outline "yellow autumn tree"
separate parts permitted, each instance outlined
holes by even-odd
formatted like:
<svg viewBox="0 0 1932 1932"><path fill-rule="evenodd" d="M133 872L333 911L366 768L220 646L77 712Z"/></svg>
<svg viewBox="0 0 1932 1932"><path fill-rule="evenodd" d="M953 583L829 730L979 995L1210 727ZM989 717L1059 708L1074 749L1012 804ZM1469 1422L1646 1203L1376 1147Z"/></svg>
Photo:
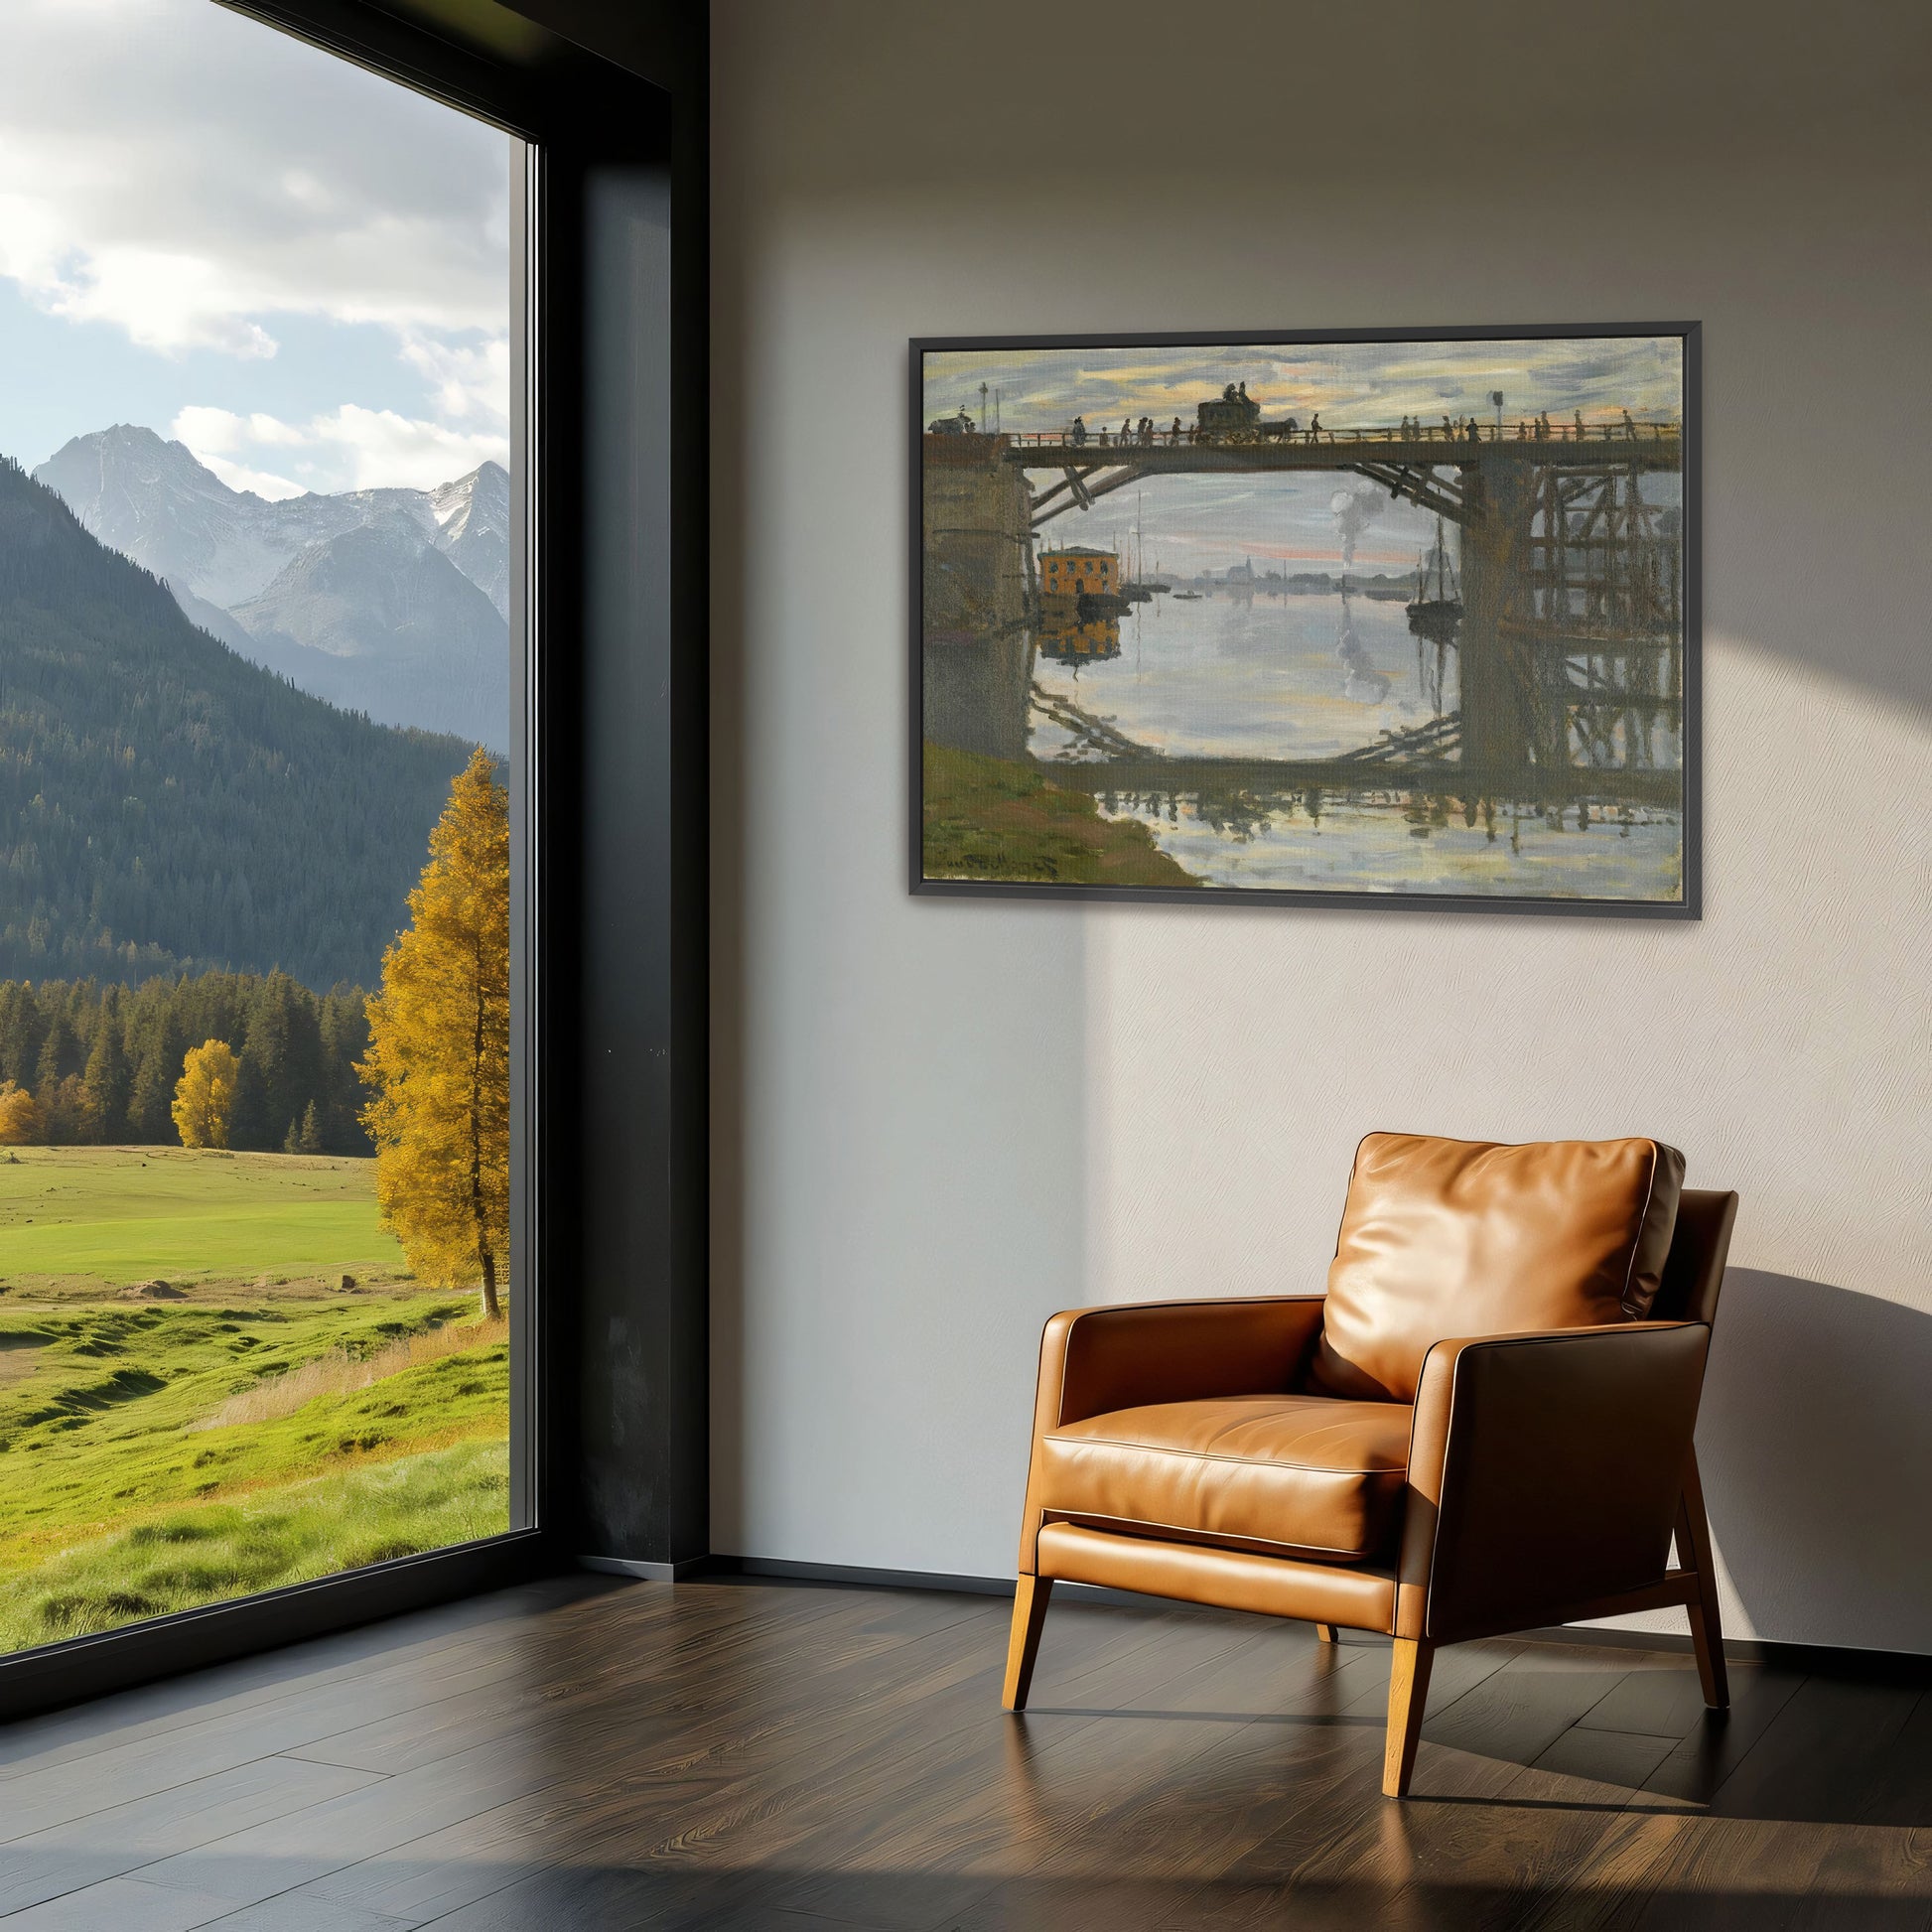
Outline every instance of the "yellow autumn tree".
<svg viewBox="0 0 1932 1932"><path fill-rule="evenodd" d="M0 1146L22 1146L37 1143L41 1133L41 1115L33 1094L10 1079L0 1083Z"/></svg>
<svg viewBox="0 0 1932 1932"><path fill-rule="evenodd" d="M225 1041L210 1038L186 1053L171 1112L184 1147L226 1149L235 1098L238 1068L237 1057Z"/></svg>
<svg viewBox="0 0 1932 1932"><path fill-rule="evenodd" d="M369 1047L356 1069L373 1095L360 1116L375 1145L377 1204L420 1279L441 1284L480 1280L483 1313L493 1318L499 1311L498 1286L508 1261L509 1175L509 802L487 754L479 749L452 784L450 800L430 839L429 861L408 901L412 924L385 951L380 990L368 1000Z"/></svg>

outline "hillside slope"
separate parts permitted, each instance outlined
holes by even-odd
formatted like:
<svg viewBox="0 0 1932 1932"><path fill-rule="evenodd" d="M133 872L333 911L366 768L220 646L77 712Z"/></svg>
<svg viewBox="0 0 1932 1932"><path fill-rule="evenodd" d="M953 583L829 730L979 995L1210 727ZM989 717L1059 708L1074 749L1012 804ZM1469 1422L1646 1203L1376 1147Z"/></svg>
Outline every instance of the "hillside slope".
<svg viewBox="0 0 1932 1932"><path fill-rule="evenodd" d="M159 581L90 537L59 497L8 463L0 463L0 978L91 975L135 981L156 972L219 967L263 971L279 965L312 987L374 982L383 947L399 926L449 783L470 750L461 740L386 729L299 692L194 626Z"/></svg>

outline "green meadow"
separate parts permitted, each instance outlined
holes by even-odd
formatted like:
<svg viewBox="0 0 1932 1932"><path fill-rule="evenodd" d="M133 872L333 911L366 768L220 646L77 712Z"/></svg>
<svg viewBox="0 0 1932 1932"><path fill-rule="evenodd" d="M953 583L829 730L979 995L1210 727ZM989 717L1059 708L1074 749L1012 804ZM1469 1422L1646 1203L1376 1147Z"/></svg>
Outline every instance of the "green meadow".
<svg viewBox="0 0 1932 1932"><path fill-rule="evenodd" d="M400 1247L379 1225L368 1160L156 1148L11 1149L0 1155L0 1281L15 1293L71 1284L87 1293L153 1279L201 1282L325 1273L393 1278L405 1270Z"/></svg>
<svg viewBox="0 0 1932 1932"><path fill-rule="evenodd" d="M18 1149L0 1155L0 1649L17 1649L507 1528L508 1340L504 1323L482 1324L474 1295L420 1286L378 1220L368 1160L157 1149Z"/></svg>

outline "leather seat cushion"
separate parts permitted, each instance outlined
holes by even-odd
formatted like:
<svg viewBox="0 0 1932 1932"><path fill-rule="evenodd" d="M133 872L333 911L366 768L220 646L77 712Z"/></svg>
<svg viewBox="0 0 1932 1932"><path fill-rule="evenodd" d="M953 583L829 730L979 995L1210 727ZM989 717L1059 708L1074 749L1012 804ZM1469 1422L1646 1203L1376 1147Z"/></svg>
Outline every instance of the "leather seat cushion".
<svg viewBox="0 0 1932 1932"><path fill-rule="evenodd" d="M1352 1563L1381 1555L1395 1539L1403 1501L1411 1423L1409 1406L1277 1393L1162 1404L1107 1413L1052 1430L1039 1440L1039 1506L1046 1514L1097 1526Z"/></svg>
<svg viewBox="0 0 1932 1932"><path fill-rule="evenodd" d="M1503 1145L1372 1133L1357 1150L1308 1385L1315 1393L1354 1400L1415 1401L1426 1352L1438 1340L1610 1323L1645 1315L1658 1289L1675 1222L1685 1164L1677 1151L1647 1139Z"/></svg>

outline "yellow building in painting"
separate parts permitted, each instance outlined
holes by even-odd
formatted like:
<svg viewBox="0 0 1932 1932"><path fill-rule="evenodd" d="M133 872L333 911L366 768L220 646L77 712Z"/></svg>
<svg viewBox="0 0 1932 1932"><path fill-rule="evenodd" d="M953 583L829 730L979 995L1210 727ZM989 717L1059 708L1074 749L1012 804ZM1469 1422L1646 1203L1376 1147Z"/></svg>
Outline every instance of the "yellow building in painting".
<svg viewBox="0 0 1932 1932"><path fill-rule="evenodd" d="M1115 554L1091 548L1072 547L1043 553L1039 559L1041 593L1045 596L1118 595L1120 587L1119 560Z"/></svg>

